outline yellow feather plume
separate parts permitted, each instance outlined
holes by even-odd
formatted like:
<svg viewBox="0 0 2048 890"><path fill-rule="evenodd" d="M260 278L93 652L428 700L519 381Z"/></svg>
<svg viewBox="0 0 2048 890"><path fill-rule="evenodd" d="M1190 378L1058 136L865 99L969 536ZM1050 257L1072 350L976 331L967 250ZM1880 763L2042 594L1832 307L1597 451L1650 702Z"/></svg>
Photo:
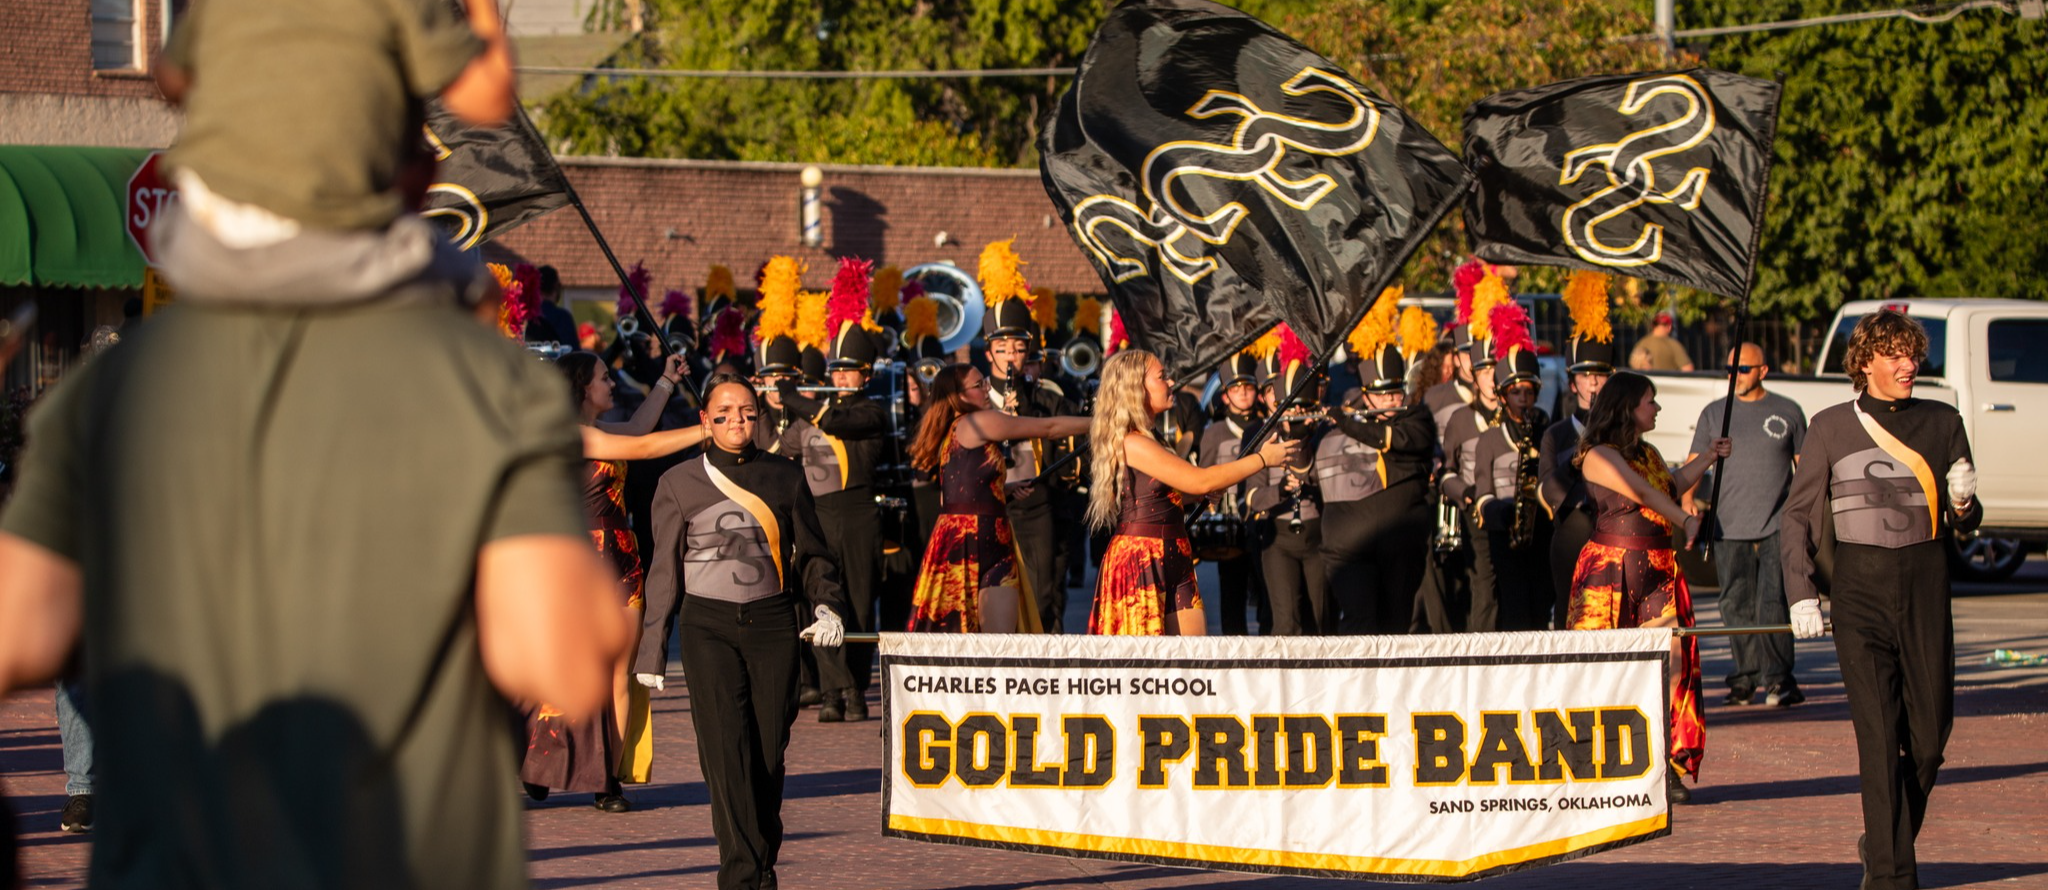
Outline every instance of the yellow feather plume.
<svg viewBox="0 0 2048 890"><path fill-rule="evenodd" d="M1048 287L1040 287L1030 290L1030 305L1032 318L1042 332L1055 330L1058 326L1058 300L1053 290Z"/></svg>
<svg viewBox="0 0 2048 890"><path fill-rule="evenodd" d="M1612 332L1609 316L1611 306L1609 292L1612 277L1604 273L1586 270L1574 271L1561 296L1572 318L1576 337L1603 343L1612 342Z"/></svg>
<svg viewBox="0 0 2048 890"><path fill-rule="evenodd" d="M1404 357L1411 360L1434 347L1439 337L1438 325L1432 316L1420 306L1409 306L1402 312L1398 326L1399 348Z"/></svg>
<svg viewBox="0 0 2048 890"><path fill-rule="evenodd" d="M938 303L930 297L917 297L902 305L905 324L903 335L906 344L914 344L921 338L927 336L937 338L940 332L938 320Z"/></svg>
<svg viewBox="0 0 2048 890"><path fill-rule="evenodd" d="M1023 262L1013 249L1013 239L988 243L979 257L977 275L987 306L993 307L1006 300L1027 297L1031 289L1021 271Z"/></svg>
<svg viewBox="0 0 2048 890"><path fill-rule="evenodd" d="M1400 309L1398 305L1404 290L1399 286L1386 288L1347 338L1347 345L1354 358L1364 359L1376 355L1381 348L1394 342Z"/></svg>
<svg viewBox="0 0 2048 890"><path fill-rule="evenodd" d="M727 266L721 264L710 267L704 290L706 303L720 297L731 299L737 295L733 274Z"/></svg>
<svg viewBox="0 0 2048 890"><path fill-rule="evenodd" d="M798 311L798 291L805 265L792 257L778 256L770 260L763 275L760 291L760 311L756 326L756 342L764 343L778 336L794 336Z"/></svg>
<svg viewBox="0 0 2048 890"><path fill-rule="evenodd" d="M1074 330L1078 333L1096 335L1101 334L1102 314L1102 307L1100 299L1090 296L1082 296L1077 299L1073 319Z"/></svg>
<svg viewBox="0 0 2048 890"><path fill-rule="evenodd" d="M895 265L885 266L875 272L871 282L870 295L870 305L873 316L880 317L897 308L901 302L900 294L903 284L903 277L901 272Z"/></svg>
<svg viewBox="0 0 2048 890"><path fill-rule="evenodd" d="M1484 276L1474 289L1473 312L1470 322L1470 336L1474 341L1490 338L1492 333L1490 317L1493 307L1512 299L1505 283L1489 266Z"/></svg>
<svg viewBox="0 0 2048 890"><path fill-rule="evenodd" d="M1277 324L1261 336L1245 349L1244 353L1262 361L1279 350L1282 340Z"/></svg>
<svg viewBox="0 0 2048 890"><path fill-rule="evenodd" d="M822 291L800 291L797 296L797 314L794 336L799 346L809 346L824 350L830 348L831 336L827 324L827 309L830 293Z"/></svg>

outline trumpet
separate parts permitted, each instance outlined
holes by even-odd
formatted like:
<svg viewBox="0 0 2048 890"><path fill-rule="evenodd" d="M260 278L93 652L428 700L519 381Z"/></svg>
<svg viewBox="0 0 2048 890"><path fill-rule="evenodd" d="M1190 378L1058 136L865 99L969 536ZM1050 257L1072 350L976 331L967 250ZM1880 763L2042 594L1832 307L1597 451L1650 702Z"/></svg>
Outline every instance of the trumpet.
<svg viewBox="0 0 2048 890"><path fill-rule="evenodd" d="M934 357L928 357L917 360L912 369L920 383L928 387L933 383L940 372L946 366L946 362L942 359Z"/></svg>

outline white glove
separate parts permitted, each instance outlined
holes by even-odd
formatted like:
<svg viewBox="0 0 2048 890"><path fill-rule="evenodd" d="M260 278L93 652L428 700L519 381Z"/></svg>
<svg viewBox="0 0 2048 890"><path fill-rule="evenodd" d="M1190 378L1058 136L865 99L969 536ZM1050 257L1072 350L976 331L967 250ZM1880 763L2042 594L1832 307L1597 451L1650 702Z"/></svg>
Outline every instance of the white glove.
<svg viewBox="0 0 2048 890"><path fill-rule="evenodd" d="M1817 638L1825 633L1824 621L1818 599L1808 599L1793 603L1790 607L1790 622L1794 637L1801 639Z"/></svg>
<svg viewBox="0 0 2048 890"><path fill-rule="evenodd" d="M828 606L820 605L815 607L814 612L818 620L800 632L800 638L811 642L814 646L822 648L836 648L841 646L844 640L844 627L840 617Z"/></svg>
<svg viewBox="0 0 2048 890"><path fill-rule="evenodd" d="M661 674L637 673L633 676L639 684L650 689L661 690L665 689L665 679Z"/></svg>
<svg viewBox="0 0 2048 890"><path fill-rule="evenodd" d="M1947 475L1948 489L1951 502L1959 508L1969 504L1972 500L1976 491L1976 474L1972 465L1967 458L1960 458L1951 465Z"/></svg>

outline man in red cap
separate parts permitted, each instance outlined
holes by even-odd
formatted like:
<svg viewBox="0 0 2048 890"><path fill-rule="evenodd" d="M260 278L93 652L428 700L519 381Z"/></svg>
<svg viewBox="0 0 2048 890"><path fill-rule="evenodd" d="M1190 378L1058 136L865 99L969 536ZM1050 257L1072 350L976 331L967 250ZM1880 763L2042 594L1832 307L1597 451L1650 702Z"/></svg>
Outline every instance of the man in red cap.
<svg viewBox="0 0 2048 890"><path fill-rule="evenodd" d="M1631 352L1629 362L1631 368L1638 370L1677 371L1694 371L1695 367L1684 347L1671 336L1675 325L1675 319L1669 311L1660 311L1654 318L1651 333L1639 341Z"/></svg>

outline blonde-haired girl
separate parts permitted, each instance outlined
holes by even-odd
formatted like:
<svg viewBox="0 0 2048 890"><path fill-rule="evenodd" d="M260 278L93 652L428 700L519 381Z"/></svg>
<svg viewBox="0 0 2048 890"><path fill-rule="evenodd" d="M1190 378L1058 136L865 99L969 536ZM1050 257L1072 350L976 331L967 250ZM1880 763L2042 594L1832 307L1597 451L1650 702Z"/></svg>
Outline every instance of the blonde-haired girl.
<svg viewBox="0 0 2048 890"><path fill-rule="evenodd" d="M1172 405L1172 387L1155 355L1131 348L1118 353L1105 364L1090 429L1091 483L1087 516L1091 526L1113 530L1099 573L1090 633L1141 635L1205 635L1206 618L1194 573L1192 550L1183 519L1183 495L1203 496L1227 488L1268 467L1283 464L1294 450L1292 444L1276 439L1236 460L1210 467L1195 467L1158 442L1154 434L1160 415Z"/></svg>

